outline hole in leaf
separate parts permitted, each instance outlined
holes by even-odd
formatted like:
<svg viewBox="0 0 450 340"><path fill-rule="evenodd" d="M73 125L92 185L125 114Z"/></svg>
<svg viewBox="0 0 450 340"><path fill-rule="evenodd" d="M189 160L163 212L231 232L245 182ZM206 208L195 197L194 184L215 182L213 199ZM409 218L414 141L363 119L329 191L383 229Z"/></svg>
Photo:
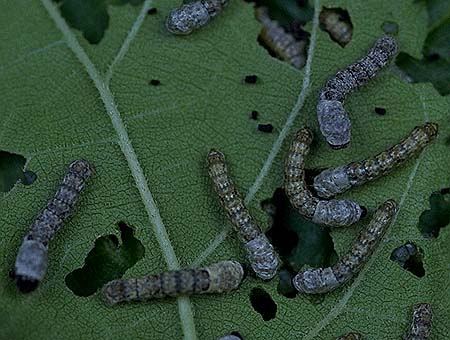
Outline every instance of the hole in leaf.
<svg viewBox="0 0 450 340"><path fill-rule="evenodd" d="M109 15L107 9L109 5L124 5L126 4L137 5L143 2L143 0L56 0L60 5L61 14L70 26L81 31L85 39L91 44L98 44L102 39L109 24Z"/></svg>
<svg viewBox="0 0 450 340"><path fill-rule="evenodd" d="M19 181L25 185L29 185L33 183L37 179L37 175L33 172L28 170L26 171L23 170L26 162L26 160L23 156L15 154L10 153L5 151L0 151L0 192L6 192L12 189L16 183L20 182Z"/></svg>
<svg viewBox="0 0 450 340"><path fill-rule="evenodd" d="M277 292L281 295L287 298L295 298L298 292L295 288L292 283L292 280L295 275L294 273L286 269L281 269L279 272L279 282L277 288Z"/></svg>
<svg viewBox="0 0 450 340"><path fill-rule="evenodd" d="M314 267L325 267L334 263L339 259L334 249L334 245L328 229L319 226L305 219L291 206L283 188L277 188L270 199L264 200L261 204L263 209L269 216L269 223L271 227L266 234L270 239L278 251L282 262L284 271L280 270L280 281L277 289L280 294L289 298L296 292L289 287L291 285L289 275L293 275L301 269L305 264Z"/></svg>
<svg viewBox="0 0 450 340"><path fill-rule="evenodd" d="M394 22L387 21L383 23L381 27L385 34L396 35L398 34L398 28L399 30L398 24Z"/></svg>
<svg viewBox="0 0 450 340"><path fill-rule="evenodd" d="M274 319L276 315L277 310L277 306L271 297L264 289L260 288L253 288L250 293L250 300L251 304L255 311L259 313L262 317L264 321L268 321Z"/></svg>
<svg viewBox="0 0 450 340"><path fill-rule="evenodd" d="M133 236L133 230L123 222L119 222L118 226L120 230L122 244L119 246L119 241L115 235L108 235L98 238L95 242L94 248L87 255L84 266L73 271L67 275L65 281L68 288L77 296L89 296L93 294L106 283L115 279L121 278L126 271L144 257L145 249L141 242Z"/></svg>
<svg viewBox="0 0 450 340"><path fill-rule="evenodd" d="M423 236L427 238L438 238L440 231L440 229L446 227L450 222L450 194L446 193L447 192L444 188L444 194L441 192L436 192L432 193L429 199L431 209L423 211L419 219L419 223L418 227Z"/></svg>
<svg viewBox="0 0 450 340"><path fill-rule="evenodd" d="M345 10L341 8L328 8L324 7L321 12L319 18L320 24L320 28L328 33L331 39L336 42L342 47L346 45L350 42L352 38L353 26L349 13Z"/></svg>
<svg viewBox="0 0 450 340"><path fill-rule="evenodd" d="M379 114L380 115L385 115L386 113L386 109L382 107L375 107L375 113Z"/></svg>
<svg viewBox="0 0 450 340"><path fill-rule="evenodd" d="M423 266L423 251L413 243L408 242L401 246L393 250L390 257L391 260L398 263L401 267L409 271L418 277L423 277L425 274L425 270Z"/></svg>
<svg viewBox="0 0 450 340"><path fill-rule="evenodd" d="M232 333L231 331L231 335L235 336L242 340L243 340L243 338L241 334L237 331L233 331Z"/></svg>

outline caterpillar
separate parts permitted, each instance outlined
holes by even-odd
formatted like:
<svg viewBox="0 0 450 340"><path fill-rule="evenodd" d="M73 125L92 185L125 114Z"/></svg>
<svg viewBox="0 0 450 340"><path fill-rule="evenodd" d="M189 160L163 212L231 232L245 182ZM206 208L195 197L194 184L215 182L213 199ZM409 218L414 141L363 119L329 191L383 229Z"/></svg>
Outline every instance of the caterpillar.
<svg viewBox="0 0 450 340"><path fill-rule="evenodd" d="M166 28L171 33L179 35L186 35L191 33L195 30L207 25L210 20L221 12L227 4L229 0L199 0L182 6L171 11L166 21Z"/></svg>
<svg viewBox="0 0 450 340"><path fill-rule="evenodd" d="M48 265L48 249L49 243L55 236L57 232L62 226L64 222L71 214L80 194L84 188L87 180L92 176L93 169L87 160L82 159L74 161L70 164L62 181L54 197L49 201L47 205L38 215L25 236L19 249L14 268L11 274L16 281L17 288L23 292L30 292L36 289L40 281L44 278Z"/></svg>
<svg viewBox="0 0 450 340"><path fill-rule="evenodd" d="M432 323L432 309L429 303L421 303L413 307L412 322L409 329L403 337L404 340L424 340L429 339L431 333Z"/></svg>
<svg viewBox="0 0 450 340"><path fill-rule="evenodd" d="M304 158L308 155L313 138L312 132L308 128L303 128L296 133L290 147L285 167L285 191L293 207L297 209L300 214L310 219L315 223L322 225L338 227L351 225L360 220L366 214L366 209L353 201L347 200L321 200L312 195L305 183L304 164Z"/></svg>
<svg viewBox="0 0 450 340"><path fill-rule="evenodd" d="M215 150L211 150L207 156L209 170L209 174L212 180L216 192L224 209L227 213L235 229L243 243L251 266L256 275L264 280L269 280L275 276L279 265L279 258L274 248L259 226L254 220L245 206L243 201L239 193L228 174L228 170L225 161L225 156L219 151Z"/></svg>
<svg viewBox="0 0 450 340"><path fill-rule="evenodd" d="M385 151L378 154L372 158L331 169L327 169L315 177L314 182L314 187L317 193L321 197L328 198L346 191L355 186L359 186L385 175L408 160L416 155L421 151L436 138L438 131L438 126L436 123L428 122L425 124L414 128L410 135L397 144Z"/></svg>
<svg viewBox="0 0 450 340"><path fill-rule="evenodd" d="M101 294L106 304L110 306L123 302L142 301L167 297L174 297L182 295L221 293L228 292L237 288L241 282L244 276L244 270L241 264L235 261L221 261L205 267L196 269L187 269L164 272L160 274L147 276L140 278L120 279L109 282L101 289Z"/></svg>
<svg viewBox="0 0 450 340"><path fill-rule="evenodd" d="M355 63L350 65L345 69L337 72L335 76L327 81L325 86L320 93L316 110L320 129L327 142L332 148L339 149L347 146L350 141L351 135L351 123L347 111L343 108L344 101L349 94L367 83L379 73L381 69L385 67L397 51L397 44L394 38L389 36L382 36L374 45L367 55Z"/></svg>
<svg viewBox="0 0 450 340"><path fill-rule="evenodd" d="M259 35L259 37L264 44L279 58L290 63L293 67L300 69L306 64L306 40L298 41L290 34L285 31L277 22L273 21L269 18L267 8L265 7L259 7L255 9L255 17L262 23L263 27Z"/></svg>
<svg viewBox="0 0 450 340"><path fill-rule="evenodd" d="M344 256L332 267L308 269L299 272L292 280L294 286L300 293L313 294L327 293L337 288L353 278L362 268L382 238L393 219L397 210L397 206L396 202L392 200L388 200L378 208L369 224L367 229L361 232L358 239L348 254Z"/></svg>
<svg viewBox="0 0 450 340"><path fill-rule="evenodd" d="M323 29L329 34L332 39L337 42L343 47L351 41L353 28L348 12L339 8L323 8L319 16L319 20Z"/></svg>
<svg viewBox="0 0 450 340"><path fill-rule="evenodd" d="M363 338L361 334L355 332L351 332L347 334L339 337L338 340L362 340Z"/></svg>

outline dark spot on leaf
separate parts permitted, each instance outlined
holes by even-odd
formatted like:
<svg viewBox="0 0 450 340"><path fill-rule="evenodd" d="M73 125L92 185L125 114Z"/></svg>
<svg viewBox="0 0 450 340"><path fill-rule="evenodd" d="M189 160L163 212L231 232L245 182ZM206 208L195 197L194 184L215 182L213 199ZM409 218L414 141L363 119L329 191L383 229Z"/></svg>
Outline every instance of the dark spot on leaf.
<svg viewBox="0 0 450 340"><path fill-rule="evenodd" d="M155 7L151 8L147 11L148 16L149 15L152 15L157 14L157 8L153 8Z"/></svg>
<svg viewBox="0 0 450 340"><path fill-rule="evenodd" d="M262 132L271 133L273 130L274 129L272 124L258 124L258 130Z"/></svg>
<svg viewBox="0 0 450 340"><path fill-rule="evenodd" d="M381 27L385 34L397 35L398 34L398 30L399 28L397 23L389 21L387 21L383 23Z"/></svg>
<svg viewBox="0 0 450 340"><path fill-rule="evenodd" d="M319 17L320 23L320 28L328 33L331 39L336 42L342 47L346 45L351 41L352 37L353 27L349 13L345 10L341 8L328 8L324 7L321 12Z"/></svg>
<svg viewBox="0 0 450 340"><path fill-rule="evenodd" d="M115 279L121 278L126 271L133 266L144 257L145 250L141 242L133 236L133 230L123 222L119 222L119 227L121 235L122 245L119 245L119 241L115 235L108 235L98 238L95 242L94 248L87 255L84 266L73 271L66 276L65 282L69 289L77 296L89 296L93 294L106 283Z"/></svg>
<svg viewBox="0 0 450 340"><path fill-rule="evenodd" d="M386 109L381 107L376 107L375 110L376 113L380 115L385 115L386 113Z"/></svg>
<svg viewBox="0 0 450 340"><path fill-rule="evenodd" d="M390 257L391 260L398 263L401 267L409 271L418 277L423 277L425 274L425 270L423 264L423 251L419 248L413 243L409 243L409 242L393 250Z"/></svg>
<svg viewBox="0 0 450 340"><path fill-rule="evenodd" d="M244 81L249 84L255 84L257 80L257 76L255 75L249 75L245 77Z"/></svg>
<svg viewBox="0 0 450 340"><path fill-rule="evenodd" d="M449 194L450 192L450 188L444 188L440 190L440 193L443 195Z"/></svg>
<svg viewBox="0 0 450 340"><path fill-rule="evenodd" d="M155 79L151 79L153 80L150 80L149 84L153 86L159 86L161 84L160 80Z"/></svg>
<svg viewBox="0 0 450 340"><path fill-rule="evenodd" d="M298 292L295 288L292 283L292 279L295 275L296 274L286 269L281 269L279 272L279 282L277 288L277 292L287 298L295 298Z"/></svg>
<svg viewBox="0 0 450 340"><path fill-rule="evenodd" d="M37 179L37 175L33 172L29 170L25 171L23 170L26 162L26 159L22 156L17 154L13 154L5 151L0 151L0 192L7 192L13 188L15 184L19 182L19 181L25 185L29 185L33 183Z"/></svg>
<svg viewBox="0 0 450 340"><path fill-rule="evenodd" d="M418 227L423 236L427 238L438 238L440 231L440 229L446 227L450 222L450 195L437 192L431 194L429 200L431 209L423 211L419 219L419 223Z"/></svg>
<svg viewBox="0 0 450 340"><path fill-rule="evenodd" d="M271 297L264 289L260 288L253 288L250 293L250 300L251 304L255 311L259 313L262 317L264 321L268 321L274 319L276 315L277 310L277 306Z"/></svg>
<svg viewBox="0 0 450 340"><path fill-rule="evenodd" d="M251 119L256 120L257 120L258 116L259 112L258 114L258 111L254 110L251 112Z"/></svg>
<svg viewBox="0 0 450 340"><path fill-rule="evenodd" d="M104 35L109 23L108 5L124 5L128 3L132 5L142 4L143 0L62 0L60 6L61 14L70 26L81 31L85 39L92 44L96 44L100 42Z"/></svg>

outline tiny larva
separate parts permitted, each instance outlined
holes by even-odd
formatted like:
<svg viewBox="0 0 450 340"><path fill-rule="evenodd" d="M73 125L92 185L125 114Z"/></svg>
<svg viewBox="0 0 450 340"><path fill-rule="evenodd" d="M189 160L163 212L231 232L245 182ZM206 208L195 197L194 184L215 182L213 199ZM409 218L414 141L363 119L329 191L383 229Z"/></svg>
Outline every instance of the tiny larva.
<svg viewBox="0 0 450 340"><path fill-rule="evenodd" d="M359 186L385 175L397 167L416 155L421 151L436 138L438 131L438 125L428 121L426 124L414 128L410 135L397 144L369 159L364 160L335 168L325 170L315 177L314 182L314 187L317 193L321 197L328 198L344 192L355 186Z"/></svg>
<svg viewBox="0 0 450 340"><path fill-rule="evenodd" d="M285 167L285 191L293 207L297 209L300 214L310 219L315 223L323 225L336 227L352 225L361 219L365 214L365 209L355 202L348 200L321 200L313 196L307 187L305 182L304 165L304 159L308 154L313 138L312 132L308 128L303 128L296 133L291 144Z"/></svg>
<svg viewBox="0 0 450 340"><path fill-rule="evenodd" d="M385 67L397 51L397 44L394 38L389 36L382 36L374 45L367 55L355 63L350 65L345 69L337 72L333 78L329 79L325 86L320 93L319 100L317 107L317 115L321 132L331 147L337 149L345 147L350 142L351 134L351 123L347 111L343 108L344 101L349 94L367 83L379 73L381 69Z"/></svg>
<svg viewBox="0 0 450 340"><path fill-rule="evenodd" d="M241 197L228 174L224 155L220 152L216 150L211 150L208 155L208 160L209 174L211 178L222 205L229 217L234 227L243 243L251 266L257 276L265 280L269 280L275 276L279 265L278 255L270 242L261 229L256 223L245 206Z"/></svg>
<svg viewBox="0 0 450 340"><path fill-rule="evenodd" d="M297 41L292 35L288 33L277 23L269 18L266 7L259 7L255 9L256 18L264 25L259 36L262 41L281 59L288 62L293 66L297 68L301 68L305 65L306 59L306 54L305 50L306 46L306 41Z"/></svg>
<svg viewBox="0 0 450 340"><path fill-rule="evenodd" d="M235 261L221 261L205 267L196 269L187 269L165 272L155 275L151 275L140 278L120 279L109 282L102 289L101 293L104 300L108 305L114 305L122 302L143 301L167 297L174 297L182 295L221 293L228 292L237 288L243 279L244 274L244 270L241 264Z"/></svg>
<svg viewBox="0 0 450 340"><path fill-rule="evenodd" d="M293 278L292 282L294 286L300 293L313 294L327 293L337 288L353 278L362 268L367 261L382 238L393 219L396 213L397 205L394 200L388 200L377 209L366 230L361 232L358 239L348 254L344 256L332 267L309 269L301 271Z"/></svg>
<svg viewBox="0 0 450 340"><path fill-rule="evenodd" d="M168 31L174 34L185 35L192 33L193 31L206 25L214 17L222 11L229 1L230 0L199 0L182 6L171 11L166 22L166 27Z"/></svg>
<svg viewBox="0 0 450 340"><path fill-rule="evenodd" d="M412 322L407 332L403 337L404 340L424 340L429 339L431 333L432 323L432 309L429 303L421 303L413 307Z"/></svg>
<svg viewBox="0 0 450 340"><path fill-rule="evenodd" d="M359 333L353 332L351 332L347 334L339 337L338 340L362 340L363 338L361 334Z"/></svg>
<svg viewBox="0 0 450 340"><path fill-rule="evenodd" d="M40 212L31 226L29 231L25 236L17 256L12 274L16 281L18 289L23 292L29 292L35 290L45 275L48 264L48 247L49 243L55 236L57 232L62 226L64 221L70 216L82 190L85 186L86 182L93 172L93 170L88 161L81 159L71 163L54 197L50 200L45 208Z"/></svg>
<svg viewBox="0 0 450 340"><path fill-rule="evenodd" d="M337 42L342 46L344 46L350 42L352 37L353 26L347 11L337 8L324 8L321 12L319 18L321 25L325 31L327 31L332 39Z"/></svg>

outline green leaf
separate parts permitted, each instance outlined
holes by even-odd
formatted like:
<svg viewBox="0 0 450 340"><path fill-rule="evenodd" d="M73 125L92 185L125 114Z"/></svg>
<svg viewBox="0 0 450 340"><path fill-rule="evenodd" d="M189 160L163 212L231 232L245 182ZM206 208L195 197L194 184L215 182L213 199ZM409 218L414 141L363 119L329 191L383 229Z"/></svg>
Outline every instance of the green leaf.
<svg viewBox="0 0 450 340"><path fill-rule="evenodd" d="M433 339L444 339L449 334L450 300L448 293L450 229L444 228L437 239L424 239L417 228L420 213L429 208L429 194L449 185L450 152L446 141L450 134L449 99L440 96L430 84L407 84L387 70L345 102L353 122L353 140L347 150L332 151L320 136L315 115L318 91L332 74L362 56L381 34L385 20L399 24L398 40L402 51L418 58L426 36L427 14L423 5L410 1L315 1L316 7L342 7L349 12L354 28L352 41L344 48L331 41L327 33L318 30L317 15L308 28L311 33L309 62L302 73L271 57L255 41L260 29L250 4L232 0L226 10L203 29L187 37L171 36L164 28L165 17L180 1L145 1L142 8L130 6L108 8L111 19L108 31L98 45L90 45L77 30L70 29L51 0L2 2L0 8L1 42L0 150L25 156L27 167L37 173L38 180L28 186L18 183L0 199L0 339L183 339L215 339L236 330L246 339L331 339L354 329L369 339L399 338L409 324L411 305L425 301L434 306ZM224 151L234 180L256 218L263 223L267 219L259 204L282 185L283 162L293 131L308 124L316 133L316 142L307 161L309 168L325 168L371 156L397 142L425 120L435 120L441 127L439 138L420 155L388 176L349 192L345 197L354 198L372 210L391 196L400 203L400 212L382 243L360 274L342 288L317 299L299 295L291 300L277 293L278 278L267 283L248 276L238 291L223 295L198 296L106 307L98 296L78 297L64 284L67 274L82 267L98 236L120 234L116 226L120 220L133 227L135 236L145 247L145 256L123 275L132 277L232 258L245 262L245 255L218 202L207 173L205 157L211 147ZM49 269L38 290L22 296L7 277L25 233L40 210L52 196L70 161L82 157L88 159L97 169L73 215L50 245ZM420 279L389 259L391 252L409 240L424 251L425 276ZM266 322L251 306L250 291L258 287L266 291L277 306L276 317ZM356 226L331 232L337 255L346 253L365 222ZM275 128L272 134L260 133L255 126L259 123L271 123ZM257 74L258 82L254 85L243 83L245 75ZM247 116L254 109L260 113L258 123ZM374 112L375 106L387 109L383 117ZM147 10L155 5L158 14L147 16ZM161 80L161 86L148 86L151 79Z"/></svg>

